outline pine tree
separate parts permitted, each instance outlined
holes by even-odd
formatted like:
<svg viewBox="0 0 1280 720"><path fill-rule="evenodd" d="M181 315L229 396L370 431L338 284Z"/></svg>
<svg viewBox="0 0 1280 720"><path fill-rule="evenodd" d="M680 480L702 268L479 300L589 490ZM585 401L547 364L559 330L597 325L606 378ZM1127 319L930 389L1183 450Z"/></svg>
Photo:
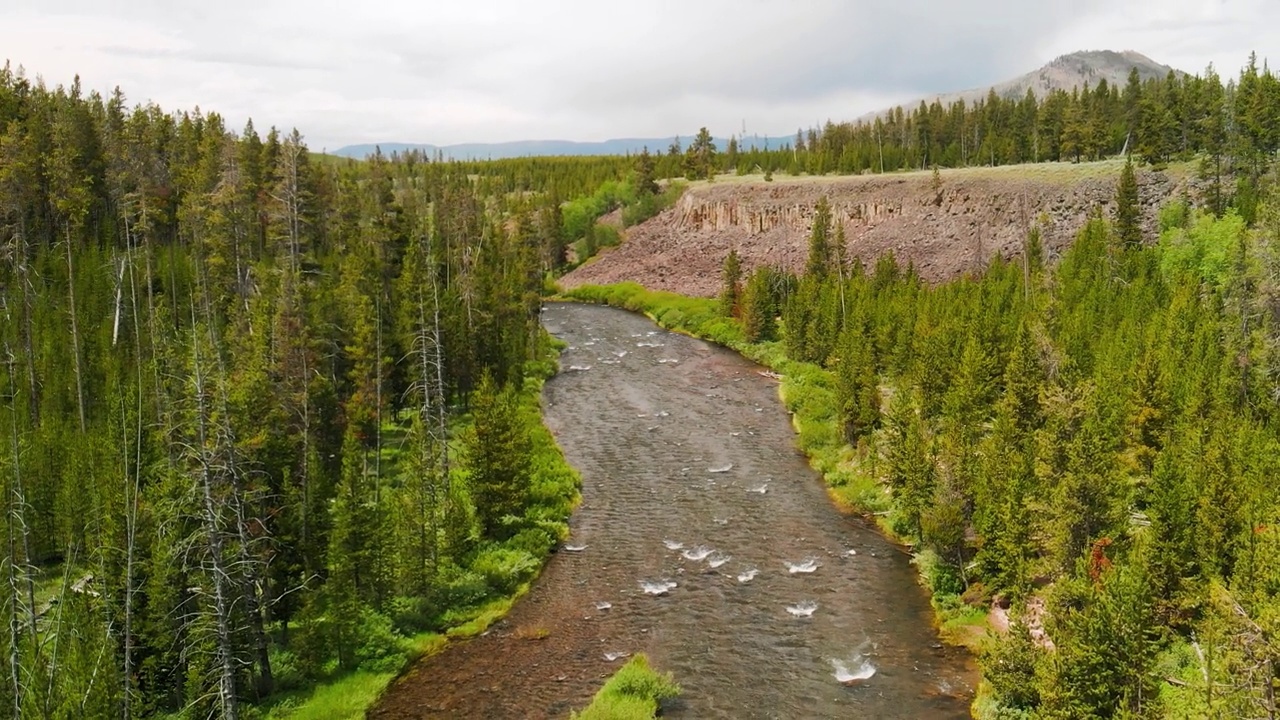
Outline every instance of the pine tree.
<svg viewBox="0 0 1280 720"><path fill-rule="evenodd" d="M1116 195L1116 233L1122 245L1128 248L1139 248L1142 244L1141 211L1139 203L1138 188L1132 161L1127 159L1118 184Z"/></svg>
<svg viewBox="0 0 1280 720"><path fill-rule="evenodd" d="M659 193L659 188L654 178L655 169L653 159L645 145L636 161L634 186L638 194L645 195L653 195Z"/></svg>
<svg viewBox="0 0 1280 720"><path fill-rule="evenodd" d="M1100 573L1097 582L1082 588L1082 581L1067 583L1059 589L1054 604L1054 621L1050 630L1055 646L1055 657L1047 683L1042 692L1043 707L1049 716L1095 718L1137 715L1157 698L1150 670L1155 660L1154 643L1155 626L1151 608L1151 590L1140 568L1116 567Z"/></svg>
<svg viewBox="0 0 1280 720"><path fill-rule="evenodd" d="M748 342L768 342L776 339L776 325L777 307L772 286L774 271L767 267L762 266L756 268L749 278L741 298L741 318L745 337Z"/></svg>
<svg viewBox="0 0 1280 720"><path fill-rule="evenodd" d="M900 394L891 405L887 421L888 429L888 484L893 490L897 510L901 513L902 531L911 533L918 541L923 538L922 515L932 502L936 483L936 471L930 439L926 435L916 399Z"/></svg>
<svg viewBox="0 0 1280 720"><path fill-rule="evenodd" d="M735 248L731 249L724 259L722 266L722 290L720 296L720 313L727 317L737 317L741 314L742 280L742 271L740 258Z"/></svg>
<svg viewBox="0 0 1280 720"><path fill-rule="evenodd" d="M845 442L855 445L879 426L880 417L880 390L872 350L872 344L862 322L854 322L847 327L842 335L838 352L839 358L836 368L836 396L840 406L840 418Z"/></svg>
<svg viewBox="0 0 1280 720"><path fill-rule="evenodd" d="M369 466L368 457L355 430L351 428L344 437L342 474L331 508L331 529L328 556L329 575L324 586L324 596L329 608L330 618L328 627L330 648L336 649L340 666L347 669L354 668L357 660L356 651L361 643L361 626L368 609L380 607L386 596L388 577L387 565L392 547L387 536L389 528L384 506L377 496L376 479Z"/></svg>
<svg viewBox="0 0 1280 720"><path fill-rule="evenodd" d="M1040 706L1039 669L1047 660L1046 654L1037 647L1026 624L1022 622L1012 622L1007 637L1002 641L988 645L979 656L983 676L1002 706L1019 711L1034 711Z"/></svg>
<svg viewBox="0 0 1280 720"><path fill-rule="evenodd" d="M832 251L830 238L831 230L831 209L827 199L824 195L818 201L815 207L809 241L809 251L805 269L805 276L819 280L824 279L829 275L832 268Z"/></svg>
<svg viewBox="0 0 1280 720"><path fill-rule="evenodd" d="M464 440L471 493L482 532L485 537L504 539L516 531L509 520L520 517L529 500L532 445L522 425L517 395L512 388L500 386L487 374L482 377L472 400L473 423Z"/></svg>

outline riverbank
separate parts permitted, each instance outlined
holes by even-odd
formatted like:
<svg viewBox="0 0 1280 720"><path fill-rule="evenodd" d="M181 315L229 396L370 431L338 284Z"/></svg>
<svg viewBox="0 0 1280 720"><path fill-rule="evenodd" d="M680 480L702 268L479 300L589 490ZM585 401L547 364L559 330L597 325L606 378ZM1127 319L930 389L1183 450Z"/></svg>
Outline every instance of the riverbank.
<svg viewBox="0 0 1280 720"><path fill-rule="evenodd" d="M568 517L580 501L580 476L566 461L552 434L542 422L540 400L544 383L558 372L558 355L563 345L553 340L545 345L543 356L527 364L524 384L518 393L519 411L532 445L533 482L536 499L530 512L537 515L539 525L552 535L553 543L532 556L537 564L497 562L493 558L506 559L501 545L478 553L472 564L449 584L457 603L443 611L439 627L405 637L397 633L388 637L395 646L383 656L352 671L332 674L320 681L276 694L257 706L265 720L361 720L382 701L389 688L425 660L451 645L485 633L493 624L506 617L518 600L528 593L553 555L552 550L568 536ZM450 435L460 438L471 424L470 416L456 417ZM395 464L397 452L389 451L388 464ZM527 543L514 549L526 553L532 553Z"/></svg>
<svg viewBox="0 0 1280 720"><path fill-rule="evenodd" d="M562 720L587 704L625 659L643 653L681 684L682 694L662 704L663 717L736 720L788 717L967 718L975 676L967 653L938 643L927 596L914 582L915 570L884 536L858 519L842 515L829 500L825 485L795 448L791 416L778 400L777 383L740 354L689 335L661 329L642 315L596 304L549 303L541 316L546 329L569 344L560 358L564 370L543 388L543 417L570 464L582 474L582 502L571 520L571 535L527 595L484 635L451 645L420 664L370 716L377 720L469 717Z"/></svg>
<svg viewBox="0 0 1280 720"><path fill-rule="evenodd" d="M831 500L845 512L859 514L874 522L884 535L907 552L914 548L910 540L895 533L888 519L893 509L890 491L877 477L877 454L872 447L852 448L843 440L837 426L837 410L832 373L817 366L787 358L780 342L749 343L738 323L721 315L716 299L688 297L669 292L648 290L633 282L605 286L583 285L565 293L566 299L610 305L646 315L663 328L688 334L727 347L779 374L779 394L786 409L791 413L798 448L809 458L809 464L825 478ZM928 552L913 553L921 582L930 592L936 627L944 641L978 654L989 627L987 610L969 605L957 595L934 592L931 574L936 563Z"/></svg>

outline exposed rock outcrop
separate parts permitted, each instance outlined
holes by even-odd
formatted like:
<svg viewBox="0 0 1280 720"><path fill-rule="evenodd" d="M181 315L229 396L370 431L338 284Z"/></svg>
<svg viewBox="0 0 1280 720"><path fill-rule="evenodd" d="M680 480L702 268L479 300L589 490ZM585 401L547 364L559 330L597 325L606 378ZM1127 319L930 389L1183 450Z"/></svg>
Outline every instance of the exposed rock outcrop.
<svg viewBox="0 0 1280 720"><path fill-rule="evenodd" d="M691 187L676 205L650 220L627 231L624 243L561 279L564 286L632 280L651 288L705 296L718 293L720 266L730 248L739 251L746 272L763 263L797 271L803 268L815 204L826 195L835 221L843 225L849 254L869 266L882 254L892 250L902 263L912 262L927 281L943 281L984 267L996 253L1007 258L1019 256L1028 227L1039 226L1050 259L1068 245L1095 208L1109 217L1121 164L1113 161L1083 165L1057 164L942 171L937 182L929 172L867 176L782 179L774 182L733 178ZM1153 234L1156 208L1165 200L1186 190L1186 178L1178 172L1139 171L1139 182L1145 222Z"/></svg>

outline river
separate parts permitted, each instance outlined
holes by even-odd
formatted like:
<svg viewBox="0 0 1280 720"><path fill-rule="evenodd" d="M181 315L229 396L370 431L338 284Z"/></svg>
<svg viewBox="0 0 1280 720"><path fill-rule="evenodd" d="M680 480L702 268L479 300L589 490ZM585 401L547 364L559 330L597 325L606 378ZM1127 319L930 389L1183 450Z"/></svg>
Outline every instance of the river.
<svg viewBox="0 0 1280 720"><path fill-rule="evenodd" d="M544 419L583 478L583 503L573 516L571 538L552 560L528 596L485 636L457 644L424 662L392 689L372 717L561 717L580 706L628 653L647 652L655 666L674 673L684 692L663 710L666 718L965 718L972 695L973 665L965 651L942 646L931 624L931 609L906 555L858 518L845 517L830 503L821 480L796 449L789 417L777 398L777 383L736 353L659 328L642 316L600 306L554 303L542 313L545 327L570 345L561 358L562 372L544 388Z"/></svg>

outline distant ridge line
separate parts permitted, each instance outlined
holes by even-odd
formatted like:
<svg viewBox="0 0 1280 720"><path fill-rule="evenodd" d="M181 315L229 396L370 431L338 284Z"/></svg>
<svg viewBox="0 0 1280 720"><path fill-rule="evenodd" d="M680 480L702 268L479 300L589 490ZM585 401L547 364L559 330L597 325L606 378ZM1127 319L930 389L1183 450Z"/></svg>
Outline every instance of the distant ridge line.
<svg viewBox="0 0 1280 720"><path fill-rule="evenodd" d="M1124 86L1131 70L1136 69L1141 80L1164 77L1170 72L1186 74L1136 51L1086 50L1061 55L1035 70L993 85L946 93L932 94L893 106L911 110L923 102L928 106L937 101L945 108L962 99L968 105L984 99L993 91L1002 98L1021 98L1029 90L1040 99L1057 89L1069 91L1086 83L1093 88L1103 78L1111 85ZM666 154L673 137L660 138L623 138L592 142L561 140L527 140L491 143L465 143L445 145L394 142L347 145L329 153L340 157L363 158L372 155L378 147L385 154L419 150L431 156L442 154L446 160L480 160L548 156L635 155L646 147L654 155ZM743 150L754 147L776 149L794 141L793 132L766 136L754 135L737 138ZM869 122L890 112L895 108L886 108L854 118L852 122ZM713 138L718 150L724 151L729 143L728 138ZM693 139L691 135L678 137L682 148L687 148Z"/></svg>

